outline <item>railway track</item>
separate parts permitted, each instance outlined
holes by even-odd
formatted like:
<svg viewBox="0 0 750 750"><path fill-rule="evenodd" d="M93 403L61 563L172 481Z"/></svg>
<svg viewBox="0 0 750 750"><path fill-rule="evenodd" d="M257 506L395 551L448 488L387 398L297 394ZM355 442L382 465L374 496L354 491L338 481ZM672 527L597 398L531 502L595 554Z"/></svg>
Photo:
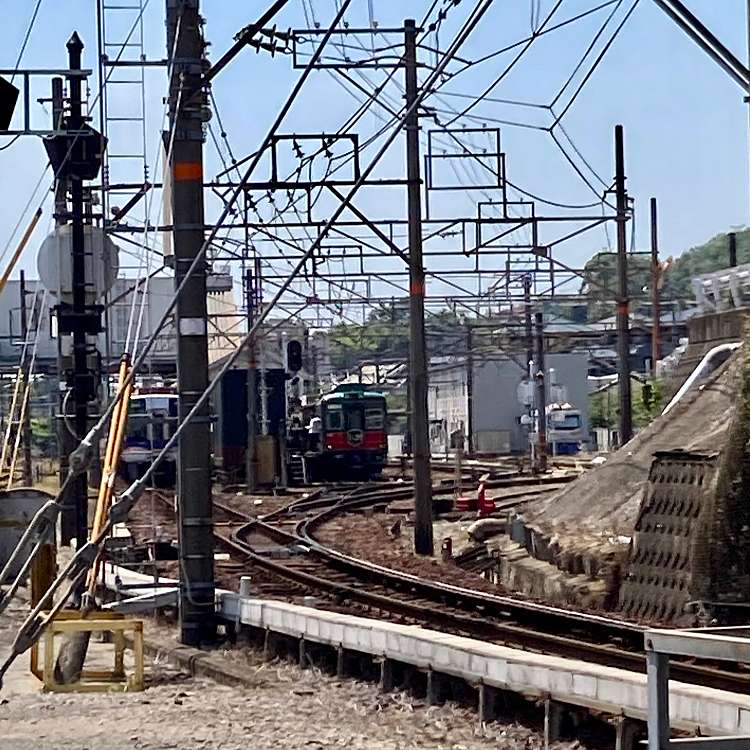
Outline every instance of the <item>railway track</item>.
<svg viewBox="0 0 750 750"><path fill-rule="evenodd" d="M218 543L254 570L263 570L274 581L286 581L287 588L273 583L275 595L297 597L310 592L327 597L338 609L377 611L379 615L444 631L532 651L577 659L638 672L645 672L643 641L645 626L600 615L580 612L439 582L356 558L319 543L314 532L339 514L357 512L367 508L383 508L393 501L411 497L411 486L365 485L331 494L321 491L256 519L219 501L214 504L221 519L215 531ZM715 666L675 660L671 667L671 679L742 693L750 691L750 674ZM267 553L268 545L287 550L286 556L272 556ZM453 489L436 487L436 493L449 492Z"/></svg>

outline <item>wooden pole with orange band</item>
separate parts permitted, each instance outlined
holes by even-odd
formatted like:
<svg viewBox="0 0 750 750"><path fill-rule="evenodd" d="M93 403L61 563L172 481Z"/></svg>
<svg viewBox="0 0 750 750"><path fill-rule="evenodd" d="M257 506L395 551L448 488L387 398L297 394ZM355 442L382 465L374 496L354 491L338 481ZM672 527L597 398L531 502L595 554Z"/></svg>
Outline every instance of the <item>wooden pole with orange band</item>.
<svg viewBox="0 0 750 750"><path fill-rule="evenodd" d="M616 317L617 329L618 382L619 400L619 446L626 444L632 438L632 418L630 368L629 294L628 287L626 226L628 218L628 197L625 185L625 172L623 127L618 124L615 128L615 182L618 272L618 293Z"/></svg>
<svg viewBox="0 0 750 750"><path fill-rule="evenodd" d="M650 200L651 251L652 293L652 377L656 378L656 371L657 363L660 358L660 330L661 308L660 302L661 282L661 271L658 252L658 231L657 200L653 196Z"/></svg>
<svg viewBox="0 0 750 750"><path fill-rule="evenodd" d="M410 420L415 489L415 518L414 537L415 553L423 555L432 555L434 550L429 433L427 398L428 385L424 314L425 276L423 265L419 128L417 107L413 107L405 123L407 145L408 215L410 290L409 386L411 411ZM405 99L407 108L411 108L418 96L416 41L416 25L414 20L405 20L405 66Z"/></svg>
<svg viewBox="0 0 750 750"><path fill-rule="evenodd" d="M185 279L204 242L203 150L204 118L207 114L204 73L207 68L199 0L166 0L167 38L171 73L169 107L170 121L174 134L170 164L174 255L175 287L186 284L178 297L175 316L177 347L177 367L180 422L191 411L209 385L208 368L207 303L205 262ZM185 427L178 441L178 477L177 488L180 588L179 611L180 638L183 644L194 646L213 641L216 635L214 600L214 553L211 481L210 415L207 404Z"/></svg>

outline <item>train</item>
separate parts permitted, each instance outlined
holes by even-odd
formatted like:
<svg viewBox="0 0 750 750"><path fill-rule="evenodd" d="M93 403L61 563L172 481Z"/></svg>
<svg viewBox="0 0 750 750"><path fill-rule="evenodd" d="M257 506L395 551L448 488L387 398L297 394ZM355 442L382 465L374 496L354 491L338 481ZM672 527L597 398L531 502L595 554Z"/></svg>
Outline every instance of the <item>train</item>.
<svg viewBox="0 0 750 750"><path fill-rule="evenodd" d="M552 455L570 455L580 453L581 445L587 439L583 427L583 421L580 410L566 402L558 402L550 404L546 407L547 425L547 444Z"/></svg>
<svg viewBox="0 0 750 750"><path fill-rule="evenodd" d="M178 397L173 390L164 388L135 393L130 399L127 427L118 469L121 476L127 480L132 481L142 476L149 465L174 433L178 423ZM173 486L176 480L176 468L177 452L176 447L171 449L158 468L154 478L158 486Z"/></svg>
<svg viewBox="0 0 750 750"><path fill-rule="evenodd" d="M277 435L285 434L286 448L286 478L290 484L351 479L371 479L380 476L387 459L387 408L385 394L358 384L346 384L324 395L315 403L292 415L286 425L282 415L271 410ZM172 388L153 388L131 395L128 422L118 471L125 480L132 481L141 476L175 431L178 423L178 397ZM244 468L244 445L241 453L234 448L234 443L246 441L246 404L238 403L240 395L247 395L243 387L226 391L228 403L221 403L220 428L214 430L214 459L218 451L225 469L230 458L233 465ZM173 448L161 463L154 477L157 486L174 486L176 479L177 449ZM236 425L232 433L226 429L230 417ZM270 475L281 476L278 466ZM278 389L283 395L283 380Z"/></svg>
<svg viewBox="0 0 750 750"><path fill-rule="evenodd" d="M385 394L360 384L343 384L321 397L312 407L303 411L303 419L309 420L306 426L291 428L289 445L290 479L299 478L298 466L302 468L303 481L332 481L350 479L372 479L380 476L387 460L387 426L388 414Z"/></svg>

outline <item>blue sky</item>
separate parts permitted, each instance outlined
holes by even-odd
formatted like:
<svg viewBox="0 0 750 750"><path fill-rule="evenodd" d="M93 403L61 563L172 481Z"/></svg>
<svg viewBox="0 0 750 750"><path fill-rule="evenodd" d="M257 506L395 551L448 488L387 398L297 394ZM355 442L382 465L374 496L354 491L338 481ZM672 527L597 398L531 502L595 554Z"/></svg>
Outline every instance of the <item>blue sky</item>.
<svg viewBox="0 0 750 750"><path fill-rule="evenodd" d="M636 237L638 247L648 246L648 197L659 198L662 254L676 254L733 226L749 224L750 190L748 174L748 113L740 89L649 0L641 2L564 120L564 126L590 164L608 182L612 177L613 125L623 123L626 133L628 186L637 204ZM271 58L247 49L217 78L214 89L222 120L236 155L246 155L258 145L297 75L286 56ZM567 76L605 14L606 10L538 41L492 96L546 103ZM587 203L595 198L563 159L547 133L504 126L502 136L511 181L532 193L566 203ZM75 28L85 41L84 66L96 68L95 0L44 0L21 67L65 66L65 41ZM0 153L0 247L4 246L38 178L45 161L41 143L28 136ZM357 104L323 72L315 73L290 115L286 131L336 129ZM497 0L463 51L472 60L529 33L529 1ZM232 35L264 9L268 1L204 0L203 11L213 61L231 44ZM744 0L688 0L689 7L743 60L747 57ZM4 21L0 31L0 67L13 67L34 3L30 0L0 0ZM445 90L457 94L478 94L512 56L507 54L457 77ZM405 14L419 18L429 3L425 0L373 0L373 9L380 26L397 25ZM164 88L162 71L148 72L149 160L153 162ZM149 57L164 56L163 0L150 0L146 16L146 44ZM485 102L473 113L482 118L538 120L539 112ZM577 264L607 243L601 230L565 247L565 261ZM403 214L403 196L364 194L360 205L376 214ZM445 23L439 42L444 47L471 5L465 0ZM279 21L279 27L305 25L301 1L293 0ZM595 5L595 0L565 0L555 18L564 19ZM332 17L335 0L312 0L317 19L325 23ZM403 163L399 147L385 159L381 175L397 173ZM367 22L368 0L354 0L351 24ZM208 173L219 167L214 148L207 146ZM364 130L371 131L381 122L372 114L363 119ZM27 269L34 268L33 247L20 264ZM40 125L48 116L37 104L33 114ZM444 98L457 108L468 101L455 96ZM542 14L551 9L553 0L541 0ZM216 215L217 205L209 201L209 219ZM43 96L47 90L35 87L35 96Z"/></svg>

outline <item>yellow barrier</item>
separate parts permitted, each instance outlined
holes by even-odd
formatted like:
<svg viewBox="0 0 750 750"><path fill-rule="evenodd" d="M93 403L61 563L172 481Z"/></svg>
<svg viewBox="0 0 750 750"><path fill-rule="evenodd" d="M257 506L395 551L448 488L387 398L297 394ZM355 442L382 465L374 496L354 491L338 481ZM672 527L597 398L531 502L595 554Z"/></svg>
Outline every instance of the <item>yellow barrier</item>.
<svg viewBox="0 0 750 750"><path fill-rule="evenodd" d="M82 618L79 610L66 610L59 613L46 629L43 639L43 669L39 668L39 646L35 643L31 650L31 671L42 683L42 689L46 692L106 692L143 691L144 684L143 620L128 618L119 613L107 612L92 612L90 618ZM114 651L113 670L83 670L79 682L64 685L55 681L55 663L54 640L56 635L68 634L77 632L112 632ZM125 674L124 654L126 647L125 635L128 631L132 632L134 667L130 675Z"/></svg>

